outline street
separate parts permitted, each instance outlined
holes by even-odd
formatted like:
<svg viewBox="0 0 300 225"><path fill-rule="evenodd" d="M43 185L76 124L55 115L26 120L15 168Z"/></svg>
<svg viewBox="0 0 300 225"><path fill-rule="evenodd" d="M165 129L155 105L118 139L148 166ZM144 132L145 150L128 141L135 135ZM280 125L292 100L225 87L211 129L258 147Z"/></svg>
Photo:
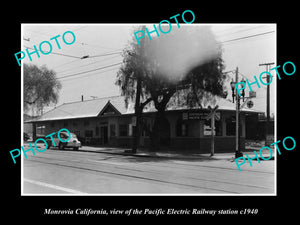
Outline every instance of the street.
<svg viewBox="0 0 300 225"><path fill-rule="evenodd" d="M206 194L210 195L215 194L224 194L228 195L243 194L274 194L274 168L275 160L257 162L253 160L253 167L250 167L248 162L244 164L241 171L238 170L234 161L226 159L179 159L147 157L80 151L51 149L44 152L36 152L36 156L28 155L27 159L23 158L23 195L30 195L39 194L68 195L73 194L77 195L94 194L128 194Z"/></svg>

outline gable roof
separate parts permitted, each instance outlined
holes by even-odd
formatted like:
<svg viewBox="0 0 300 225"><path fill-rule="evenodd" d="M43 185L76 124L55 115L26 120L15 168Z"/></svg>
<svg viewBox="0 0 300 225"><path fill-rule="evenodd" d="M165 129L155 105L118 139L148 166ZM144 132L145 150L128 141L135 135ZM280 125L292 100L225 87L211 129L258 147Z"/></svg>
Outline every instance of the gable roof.
<svg viewBox="0 0 300 225"><path fill-rule="evenodd" d="M124 96L115 96L109 97L99 98L91 100L80 101L68 103L65 103L45 113L39 117L32 120L25 122L45 121L49 121L56 120L85 118L101 116L105 116L108 109L107 115L112 115L110 112L113 112L113 115L118 115L130 114L134 113L134 103L129 102L127 109L124 100ZM218 97L215 104L210 104L211 107L214 107L217 103L219 106L219 110L226 110L235 111L235 103L233 103ZM166 111L185 110L190 109L186 106L180 107L174 105L167 107ZM149 104L144 108L143 112L155 112L156 110L153 104ZM260 112L256 110L243 108L241 111L244 112Z"/></svg>
<svg viewBox="0 0 300 225"><path fill-rule="evenodd" d="M121 113L115 108L113 104L111 104L110 99L105 106L103 108L98 115L98 116L113 115L121 115Z"/></svg>
<svg viewBox="0 0 300 225"><path fill-rule="evenodd" d="M107 108L108 105L113 105L114 109L120 114L124 114L128 111L125 106L124 99L122 96L115 96L111 97L98 98L91 100L80 101L68 103L65 103L45 113L34 121L48 121L52 120L71 119L79 118L96 117Z"/></svg>

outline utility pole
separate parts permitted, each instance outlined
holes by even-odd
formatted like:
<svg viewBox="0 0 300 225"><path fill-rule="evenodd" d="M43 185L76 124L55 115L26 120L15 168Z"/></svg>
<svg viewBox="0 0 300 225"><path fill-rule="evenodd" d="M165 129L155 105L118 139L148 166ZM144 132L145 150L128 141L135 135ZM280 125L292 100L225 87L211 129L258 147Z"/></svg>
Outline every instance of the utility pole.
<svg viewBox="0 0 300 225"><path fill-rule="evenodd" d="M235 158L241 157L242 155L240 151L240 136L239 127L239 123L240 117L239 119L240 102L240 98L237 92L237 90L235 95L236 99L236 145ZM236 71L235 83L237 83L239 82L238 77L238 68L237 66Z"/></svg>
<svg viewBox="0 0 300 225"><path fill-rule="evenodd" d="M215 155L214 154L215 146L214 144L215 140L215 133L214 135L215 127L215 111L214 111L211 118L211 156Z"/></svg>
<svg viewBox="0 0 300 225"><path fill-rule="evenodd" d="M266 121L265 134L266 142L267 142L269 131L270 115L270 85L267 85L267 93L266 110ZM275 63L273 62L271 63L267 63L259 64L259 66L266 66L266 71L269 72L269 65L273 65ZM270 81L270 76L266 76L266 77L262 79L267 79L267 83L271 82ZM266 144L267 146L267 143Z"/></svg>

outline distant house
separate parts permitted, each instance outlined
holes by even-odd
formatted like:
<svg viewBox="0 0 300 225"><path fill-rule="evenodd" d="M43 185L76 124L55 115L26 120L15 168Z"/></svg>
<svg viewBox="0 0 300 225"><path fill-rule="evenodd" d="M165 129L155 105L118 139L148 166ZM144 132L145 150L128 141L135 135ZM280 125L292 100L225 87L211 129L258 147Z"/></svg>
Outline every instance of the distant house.
<svg viewBox="0 0 300 225"><path fill-rule="evenodd" d="M34 116L31 116L27 114L23 114L23 121L24 119L23 128L23 133L25 133L31 137L33 136L33 126L29 123L27 122L30 121L34 120L38 117ZM44 133L44 128L43 126L39 126L37 127L36 128L36 133L39 135L37 136L42 136Z"/></svg>
<svg viewBox="0 0 300 225"><path fill-rule="evenodd" d="M89 100L66 103L59 106L45 113L38 118L28 121L38 127L45 127L44 131L46 135L59 130L62 128L66 128L77 135L85 144L92 144L114 146L131 146L132 140L132 128L135 122L134 117L134 105L129 103L128 107L125 107L124 97L120 96L114 96ZM203 153L210 152L211 126L210 120L205 120L210 111L208 108L192 108L171 106L166 109L166 119L161 125L160 135L161 141L161 145L171 148L190 149L196 149ZM214 135L215 133L215 152L235 152L235 104L222 99L216 101L219 106L216 117ZM144 109L143 116L143 121L144 127L140 141L140 146L148 147L150 143L149 132L146 131L151 128L154 122L154 118L156 109L150 105ZM246 132L245 117L248 115L254 115L260 113L250 109L242 109L240 113L241 137L241 148L244 149Z"/></svg>

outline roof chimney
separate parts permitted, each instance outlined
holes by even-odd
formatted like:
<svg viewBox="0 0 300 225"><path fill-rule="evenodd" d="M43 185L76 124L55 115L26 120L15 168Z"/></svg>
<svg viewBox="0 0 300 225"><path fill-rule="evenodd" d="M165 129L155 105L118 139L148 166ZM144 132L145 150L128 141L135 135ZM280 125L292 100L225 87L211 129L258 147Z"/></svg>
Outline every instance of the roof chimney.
<svg viewBox="0 0 300 225"><path fill-rule="evenodd" d="M81 95L81 101L83 101L83 95Z"/></svg>

